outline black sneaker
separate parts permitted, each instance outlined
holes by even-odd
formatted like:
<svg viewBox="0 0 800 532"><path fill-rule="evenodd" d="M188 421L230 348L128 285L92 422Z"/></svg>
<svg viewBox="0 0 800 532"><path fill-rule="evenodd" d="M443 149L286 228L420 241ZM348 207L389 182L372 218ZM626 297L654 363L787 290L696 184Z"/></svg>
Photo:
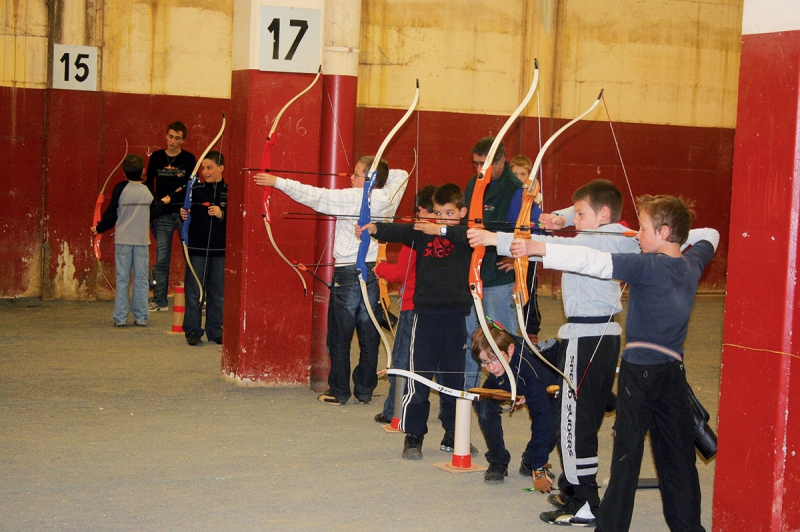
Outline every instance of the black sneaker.
<svg viewBox="0 0 800 532"><path fill-rule="evenodd" d="M374 419L377 423L386 424L391 424L391 419L387 419L384 415L382 411L374 417Z"/></svg>
<svg viewBox="0 0 800 532"><path fill-rule="evenodd" d="M551 493L547 499L548 503L560 509L564 507L566 503L563 493Z"/></svg>
<svg viewBox="0 0 800 532"><path fill-rule="evenodd" d="M590 527L594 527L597 521L589 508L588 503L585 503L578 512L574 514L565 507L556 510L540 513L540 519L549 524L565 526Z"/></svg>
<svg viewBox="0 0 800 532"><path fill-rule="evenodd" d="M412 460L421 460L423 456L421 451L424 435L418 436L407 434L405 438L402 456L403 459Z"/></svg>
<svg viewBox="0 0 800 532"><path fill-rule="evenodd" d="M219 336L213 340L214 343L222 345L220 344L224 343L222 341L222 336Z"/></svg>
<svg viewBox="0 0 800 532"><path fill-rule="evenodd" d="M505 477L508 476L508 465L503 463L491 462L487 470L484 475L485 482L490 483L498 483L503 482Z"/></svg>
<svg viewBox="0 0 800 532"><path fill-rule="evenodd" d="M454 452L454 432L446 432L445 433L440 445L440 450L447 452Z"/></svg>
<svg viewBox="0 0 800 532"><path fill-rule="evenodd" d="M193 346L202 346L203 342L199 335L193 331L186 334L186 338L188 345Z"/></svg>
<svg viewBox="0 0 800 532"><path fill-rule="evenodd" d="M347 403L340 402L332 393L331 390L329 390L318 396L318 400L326 404L337 406L343 406Z"/></svg>
<svg viewBox="0 0 800 532"><path fill-rule="evenodd" d="M454 452L454 432L446 432L441 442L440 446L440 450L447 452ZM475 458L478 454L478 449L474 445L470 444L470 455Z"/></svg>
<svg viewBox="0 0 800 532"><path fill-rule="evenodd" d="M519 469L519 473L520 475L525 477L532 478L533 474L533 468L532 468L527 464L523 461L521 461Z"/></svg>

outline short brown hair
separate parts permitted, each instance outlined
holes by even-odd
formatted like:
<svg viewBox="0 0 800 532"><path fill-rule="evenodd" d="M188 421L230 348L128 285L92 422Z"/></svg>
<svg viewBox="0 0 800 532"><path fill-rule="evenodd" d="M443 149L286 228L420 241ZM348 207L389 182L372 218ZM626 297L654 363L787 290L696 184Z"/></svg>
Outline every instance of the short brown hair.
<svg viewBox="0 0 800 532"><path fill-rule="evenodd" d="M647 214L653 222L653 226L656 231L663 226L670 227L670 235L667 241L683 245L686 241L693 221L696 215L693 209L695 202L690 200L686 200L682 197L677 197L666 195L653 196L645 195L637 198L638 210Z"/></svg>
<svg viewBox="0 0 800 532"><path fill-rule="evenodd" d="M127 179L131 181L142 181L142 172L144 168L144 158L135 154L128 154L123 160L122 168Z"/></svg>
<svg viewBox="0 0 800 532"><path fill-rule="evenodd" d="M487 156L495 140L495 137L485 137L478 141L472 149L471 153L481 156ZM493 157L492 164L498 163L505 155L505 145L501 140Z"/></svg>
<svg viewBox="0 0 800 532"><path fill-rule="evenodd" d="M187 134L187 128L181 121L176 121L169 124L166 131L167 133L171 130L183 133L183 138L185 141Z"/></svg>
<svg viewBox="0 0 800 532"><path fill-rule="evenodd" d="M472 356L477 360L482 351L492 352L492 348L487 339L481 327L478 327L473 334L472 339ZM490 325L490 334L501 351L508 352L508 346L514 342L514 338L506 331L495 326Z"/></svg>
<svg viewBox="0 0 800 532"><path fill-rule="evenodd" d="M618 222L621 218L622 205L623 201L621 192L611 181L603 179L598 179L578 188L574 193L572 199L574 203L582 200L587 202L596 214L604 207L608 207L611 215L611 222Z"/></svg>
<svg viewBox="0 0 800 532"><path fill-rule="evenodd" d="M451 183L447 183L436 188L433 194L433 201L434 205L439 205L454 204L459 209L464 208L464 195L459 186Z"/></svg>
<svg viewBox="0 0 800 532"><path fill-rule="evenodd" d="M382 189L388 178L389 167L388 163L385 159L381 159L376 170L377 174L374 189ZM375 157L373 156L362 156L357 161L363 164L367 172L368 172L372 165ZM366 178L367 182L370 178L367 174Z"/></svg>

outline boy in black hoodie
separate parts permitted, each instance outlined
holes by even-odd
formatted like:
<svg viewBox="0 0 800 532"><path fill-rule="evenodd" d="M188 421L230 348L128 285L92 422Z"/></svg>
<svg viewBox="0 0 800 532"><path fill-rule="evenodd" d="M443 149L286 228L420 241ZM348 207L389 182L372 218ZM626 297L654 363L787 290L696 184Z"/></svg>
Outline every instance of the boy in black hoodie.
<svg viewBox="0 0 800 532"><path fill-rule="evenodd" d="M462 192L456 184L446 184L437 188L433 196L433 205L436 222L418 221L412 224L369 223L364 228L379 241L400 242L417 250L416 273L410 371L430 379L438 369L441 373L442 385L453 389L462 390L464 383L466 327L465 318L469 313L473 303L468 287L469 266L472 252L466 237L467 226L459 225L467 213ZM410 379L404 400L400 430L406 433L402 458L413 460L423 459L421 450L430 409L429 388ZM445 430L442 448L452 445L455 428L455 397L441 394L442 424ZM361 228L356 226L356 233L360 234Z"/></svg>
<svg viewBox="0 0 800 532"><path fill-rule="evenodd" d="M200 277L204 289L206 304L206 316L205 331L202 326L202 312L199 289L196 281L189 268L186 268L185 283L186 306L183 327L188 345L197 346L203 344L202 337L205 332L208 339L218 344L222 344L222 332L226 236L227 186L223 179L225 164L224 156L219 151L210 151L201 163L201 173L204 181L196 183L191 189L191 222L188 229L188 253L193 267ZM181 207L180 214L185 222L189 213Z"/></svg>

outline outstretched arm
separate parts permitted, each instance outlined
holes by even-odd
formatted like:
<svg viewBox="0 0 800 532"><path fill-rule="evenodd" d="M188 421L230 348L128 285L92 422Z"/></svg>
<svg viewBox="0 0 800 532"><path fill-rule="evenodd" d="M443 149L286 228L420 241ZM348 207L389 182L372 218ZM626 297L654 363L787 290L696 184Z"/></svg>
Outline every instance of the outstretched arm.
<svg viewBox="0 0 800 532"><path fill-rule="evenodd" d="M533 255L544 257L543 266L547 268L583 274L602 279L612 279L613 265L611 254L583 246L571 246L538 242L524 239L517 239L512 242L511 247L512 256L516 258Z"/></svg>

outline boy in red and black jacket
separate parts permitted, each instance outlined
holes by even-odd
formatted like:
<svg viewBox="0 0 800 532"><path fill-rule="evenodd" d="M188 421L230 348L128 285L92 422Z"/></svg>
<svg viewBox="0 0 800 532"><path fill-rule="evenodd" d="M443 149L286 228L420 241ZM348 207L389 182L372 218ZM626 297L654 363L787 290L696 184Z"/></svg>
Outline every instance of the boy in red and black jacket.
<svg viewBox="0 0 800 532"><path fill-rule="evenodd" d="M466 339L465 318L469 313L473 303L468 287L469 266L472 252L466 237L467 227L460 223L467 213L462 192L456 184L446 184L437 188L433 196L434 222L420 221L412 224L369 223L364 228L379 241L400 242L417 250L416 269L416 288L413 300L414 306L410 360L410 371L430 379L438 369L441 373L443 386L459 390L464 388L464 347ZM404 459L417 460L422 458L421 450L430 409L429 388L410 379L404 403L400 430L406 433L403 454ZM441 394L442 422L445 432L442 445L452 440L455 428L455 397ZM363 229L356 226L357 235Z"/></svg>

